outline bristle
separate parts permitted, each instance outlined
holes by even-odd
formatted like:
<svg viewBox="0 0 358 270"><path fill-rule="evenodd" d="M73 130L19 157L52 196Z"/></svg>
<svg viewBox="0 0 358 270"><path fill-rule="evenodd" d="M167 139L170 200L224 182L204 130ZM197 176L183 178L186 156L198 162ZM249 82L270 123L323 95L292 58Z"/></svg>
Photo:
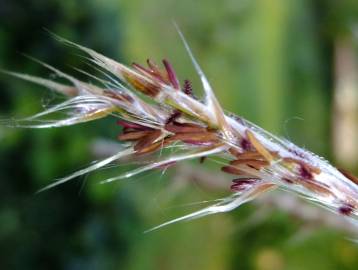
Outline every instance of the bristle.
<svg viewBox="0 0 358 270"><path fill-rule="evenodd" d="M78 171L64 178L60 179L49 185L39 190L38 192L42 192L64 183L72 179L77 177L88 173L99 169L119 159L132 154L134 149L128 148L110 157L96 163L84 169Z"/></svg>
<svg viewBox="0 0 358 270"><path fill-rule="evenodd" d="M0 70L0 72L28 81L38 84L65 95L68 96L76 96L78 93L78 89L75 87L62 84L49 80L34 76L13 72L8 71Z"/></svg>
<svg viewBox="0 0 358 270"><path fill-rule="evenodd" d="M202 83L203 88L205 92L205 103L208 107L209 111L214 115L217 126L222 130L226 137L230 139L233 136L232 131L226 120L223 110L218 101L209 82L195 58L189 46L179 28L177 27L178 32L193 64L197 72Z"/></svg>

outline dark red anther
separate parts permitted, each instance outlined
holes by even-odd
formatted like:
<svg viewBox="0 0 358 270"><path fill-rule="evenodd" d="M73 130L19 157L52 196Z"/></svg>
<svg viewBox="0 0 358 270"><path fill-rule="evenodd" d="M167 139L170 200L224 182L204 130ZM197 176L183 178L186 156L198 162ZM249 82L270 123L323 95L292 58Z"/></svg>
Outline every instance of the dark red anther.
<svg viewBox="0 0 358 270"><path fill-rule="evenodd" d="M162 61L167 72L169 80L172 85L175 89L179 90L180 88L179 82L174 70L170 63L166 60L166 59L162 60Z"/></svg>
<svg viewBox="0 0 358 270"><path fill-rule="evenodd" d="M173 133L194 133L192 132L198 133L203 132L207 132L207 129L198 125L189 123L180 123L175 121L172 123L168 123L170 124L165 125L165 129Z"/></svg>
<svg viewBox="0 0 358 270"><path fill-rule="evenodd" d="M150 70L152 76L157 79L161 82L165 84L171 83L168 80L167 76L164 74L163 73L161 70L152 60L148 59L147 60L147 64Z"/></svg>
<svg viewBox="0 0 358 270"><path fill-rule="evenodd" d="M121 120L118 120L117 123L117 125L119 125L123 127L124 129L128 129L143 130L152 130L151 128L143 126L138 124L125 121Z"/></svg>
<svg viewBox="0 0 358 270"><path fill-rule="evenodd" d="M172 123L179 118L182 114L180 111L176 110L174 110L174 111L166 121L165 125L166 124L168 124Z"/></svg>
<svg viewBox="0 0 358 270"><path fill-rule="evenodd" d="M243 137L240 143L241 146L243 150L248 151L251 149L251 145L250 141L244 138Z"/></svg>
<svg viewBox="0 0 358 270"><path fill-rule="evenodd" d="M238 178L233 180L233 184L230 187L231 190L237 192L246 190L256 184L260 179L256 178Z"/></svg>
<svg viewBox="0 0 358 270"><path fill-rule="evenodd" d="M338 210L340 214L347 216L350 216L354 210L354 206L352 204L348 203L344 203L344 204L340 206Z"/></svg>
<svg viewBox="0 0 358 270"><path fill-rule="evenodd" d="M313 177L312 173L306 168L306 166L301 165L299 170L300 176L304 179L312 179Z"/></svg>
<svg viewBox="0 0 358 270"><path fill-rule="evenodd" d="M153 73L152 70L148 69L137 63L133 62L132 64L132 68L133 67L137 70L144 73L148 74L152 74Z"/></svg>
<svg viewBox="0 0 358 270"><path fill-rule="evenodd" d="M150 68L149 69L144 67L141 65L136 63L132 63L132 66L137 70L143 74L151 76L162 83L166 84L166 82L162 77L158 68L148 59L147 61Z"/></svg>
<svg viewBox="0 0 358 270"><path fill-rule="evenodd" d="M134 150L139 152L143 149L153 144L161 135L161 131L159 130L154 130L147 135L143 137L138 141L137 142L134 146Z"/></svg>
<svg viewBox="0 0 358 270"><path fill-rule="evenodd" d="M246 173L239 169L233 166L223 166L221 169L223 172L235 175L247 175Z"/></svg>

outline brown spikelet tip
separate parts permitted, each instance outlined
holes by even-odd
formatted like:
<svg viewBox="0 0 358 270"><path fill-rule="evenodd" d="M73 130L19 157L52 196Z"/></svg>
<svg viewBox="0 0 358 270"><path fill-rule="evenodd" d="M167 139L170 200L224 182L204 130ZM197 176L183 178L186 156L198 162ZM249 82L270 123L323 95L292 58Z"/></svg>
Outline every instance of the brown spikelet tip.
<svg viewBox="0 0 358 270"><path fill-rule="evenodd" d="M225 166L221 168L222 171L228 173L228 174L239 175L246 175L248 174L243 171L233 166Z"/></svg>
<svg viewBox="0 0 358 270"><path fill-rule="evenodd" d="M155 142L161 135L161 131L159 130L156 130L152 131L147 135L141 138L134 146L134 150L136 151L140 151L140 150L149 146Z"/></svg>
<svg viewBox="0 0 358 270"><path fill-rule="evenodd" d="M236 166L236 165L245 164L248 166L253 168L259 170L263 167L267 166L270 164L265 160L247 159L237 159L239 160L234 160L230 162L230 164Z"/></svg>
<svg viewBox="0 0 358 270"><path fill-rule="evenodd" d="M269 162L270 162L273 160L273 156L271 154L258 140L250 130L246 130L246 134L248 139L254 148Z"/></svg>
<svg viewBox="0 0 358 270"><path fill-rule="evenodd" d="M143 138L153 132L151 131L132 131L134 132L129 132L122 134L121 133L118 137L118 140L125 141L137 140Z"/></svg>
<svg viewBox="0 0 358 270"><path fill-rule="evenodd" d="M147 95L152 97L156 97L160 91L162 89L161 88L160 84L156 83L153 81L147 80L133 73L123 71L123 75L125 79L125 80L137 90Z"/></svg>
<svg viewBox="0 0 358 270"><path fill-rule="evenodd" d="M307 179L301 179L303 178L297 180L301 180L300 183L301 184L306 188L311 191L326 195L330 195L332 194L329 188L329 187L322 183L316 181L312 179L313 180Z"/></svg>
<svg viewBox="0 0 358 270"><path fill-rule="evenodd" d="M240 155L241 153L235 148L232 147L228 149L229 153L233 156L236 157Z"/></svg>
<svg viewBox="0 0 358 270"><path fill-rule="evenodd" d="M213 145L217 143L218 139L215 133L209 132L194 132L192 133L178 133L172 136L167 140L172 141L181 141L185 143L196 145Z"/></svg>
<svg viewBox="0 0 358 270"><path fill-rule="evenodd" d="M123 120L119 120L115 123L117 123L117 125L121 126L125 129L144 130L153 130L152 128L146 127L135 123L129 122Z"/></svg>
<svg viewBox="0 0 358 270"><path fill-rule="evenodd" d="M261 154L259 152L255 151L250 151L240 152L237 150L233 148L229 149L229 151L234 157L235 155L235 159L239 160L240 159L258 159L262 160L263 158Z"/></svg>
<svg viewBox="0 0 358 270"><path fill-rule="evenodd" d="M198 125L194 124L186 123L181 123L176 122L172 123L168 123L165 127L166 130L173 133L192 133L207 132L207 129Z"/></svg>
<svg viewBox="0 0 358 270"><path fill-rule="evenodd" d="M163 146L164 147L163 143L161 141L157 141L159 142L153 143L145 147L140 148L136 150L135 155L142 155L152 153L159 149L159 148Z"/></svg>

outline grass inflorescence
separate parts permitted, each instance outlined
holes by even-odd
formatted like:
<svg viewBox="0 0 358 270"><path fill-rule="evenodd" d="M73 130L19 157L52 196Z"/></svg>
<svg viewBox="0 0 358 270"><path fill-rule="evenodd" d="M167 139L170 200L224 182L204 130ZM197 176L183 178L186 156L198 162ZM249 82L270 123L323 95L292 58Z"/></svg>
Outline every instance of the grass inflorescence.
<svg viewBox="0 0 358 270"><path fill-rule="evenodd" d="M129 178L152 169L164 169L181 161L199 158L203 161L208 156L219 156L224 161L221 170L233 176L233 182L228 184L228 190L232 194L213 205L198 211L163 224L156 228L178 221L196 218L214 213L230 211L264 193L279 188L304 197L342 216L355 220L358 216L358 193L357 178L345 171L340 171L321 158L304 149L300 148L289 141L277 137L246 120L237 116L225 114L216 97L212 88L180 32L181 37L202 83L204 94L202 100L195 97L189 80L180 81L174 69L168 60L162 60L162 68L151 60L147 60L147 67L134 62L131 66L123 65L92 50L56 36L57 39L86 53L90 62L96 65L106 76L106 80L87 74L99 81L97 85L84 82L40 61L40 63L61 78L67 80L67 84L20 73L4 71L11 75L46 87L67 97L66 101L28 118L6 122L13 126L35 128L47 128L67 126L111 116L119 118L117 123L123 128L117 139L123 143L123 149L117 153L88 167L56 181L40 190L43 191L126 158L140 159L146 164L133 170L109 179L104 179L103 184L122 179ZM48 119L48 117L59 112L64 114L63 118ZM165 148L171 148L171 151L163 152Z"/></svg>

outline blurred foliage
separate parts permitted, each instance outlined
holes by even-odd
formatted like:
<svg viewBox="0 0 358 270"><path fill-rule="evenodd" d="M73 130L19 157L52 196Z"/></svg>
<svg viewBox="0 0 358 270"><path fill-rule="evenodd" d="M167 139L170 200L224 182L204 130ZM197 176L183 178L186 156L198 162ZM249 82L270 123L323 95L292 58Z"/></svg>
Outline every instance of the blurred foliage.
<svg viewBox="0 0 358 270"><path fill-rule="evenodd" d="M319 226L304 238L305 225L288 214L277 212L260 221L258 207L246 205L230 214L224 214L166 228L150 234L142 234L144 230L165 220L192 211L192 207L175 207L187 202L213 199L217 196L193 186L175 192L170 183L176 170L171 170L164 177L159 173L150 174L127 182L110 185L96 185L98 181L112 172L100 172L35 196L34 192L53 179L66 175L93 161L89 148L96 138L114 139L118 130L112 119L60 129L36 130L0 129L0 248L0 269L261 269L358 269L358 253L356 245L344 239L343 234ZM330 107L332 92L332 45L335 38L350 34L358 21L358 1L237 0L211 1L168 0L146 1L142 0L118 1L0 0L0 68L49 77L43 68L24 57L22 52L74 74L71 66L89 69L77 52L57 44L45 29L128 63L132 61L144 62L148 56L158 60L169 57L182 79L193 79L196 92L200 93L200 84L171 22L175 20L180 26L225 108L322 155L332 157L330 146ZM41 105L52 104L57 97L38 87L1 75L0 86L0 112L2 117L29 115L41 109Z"/></svg>

